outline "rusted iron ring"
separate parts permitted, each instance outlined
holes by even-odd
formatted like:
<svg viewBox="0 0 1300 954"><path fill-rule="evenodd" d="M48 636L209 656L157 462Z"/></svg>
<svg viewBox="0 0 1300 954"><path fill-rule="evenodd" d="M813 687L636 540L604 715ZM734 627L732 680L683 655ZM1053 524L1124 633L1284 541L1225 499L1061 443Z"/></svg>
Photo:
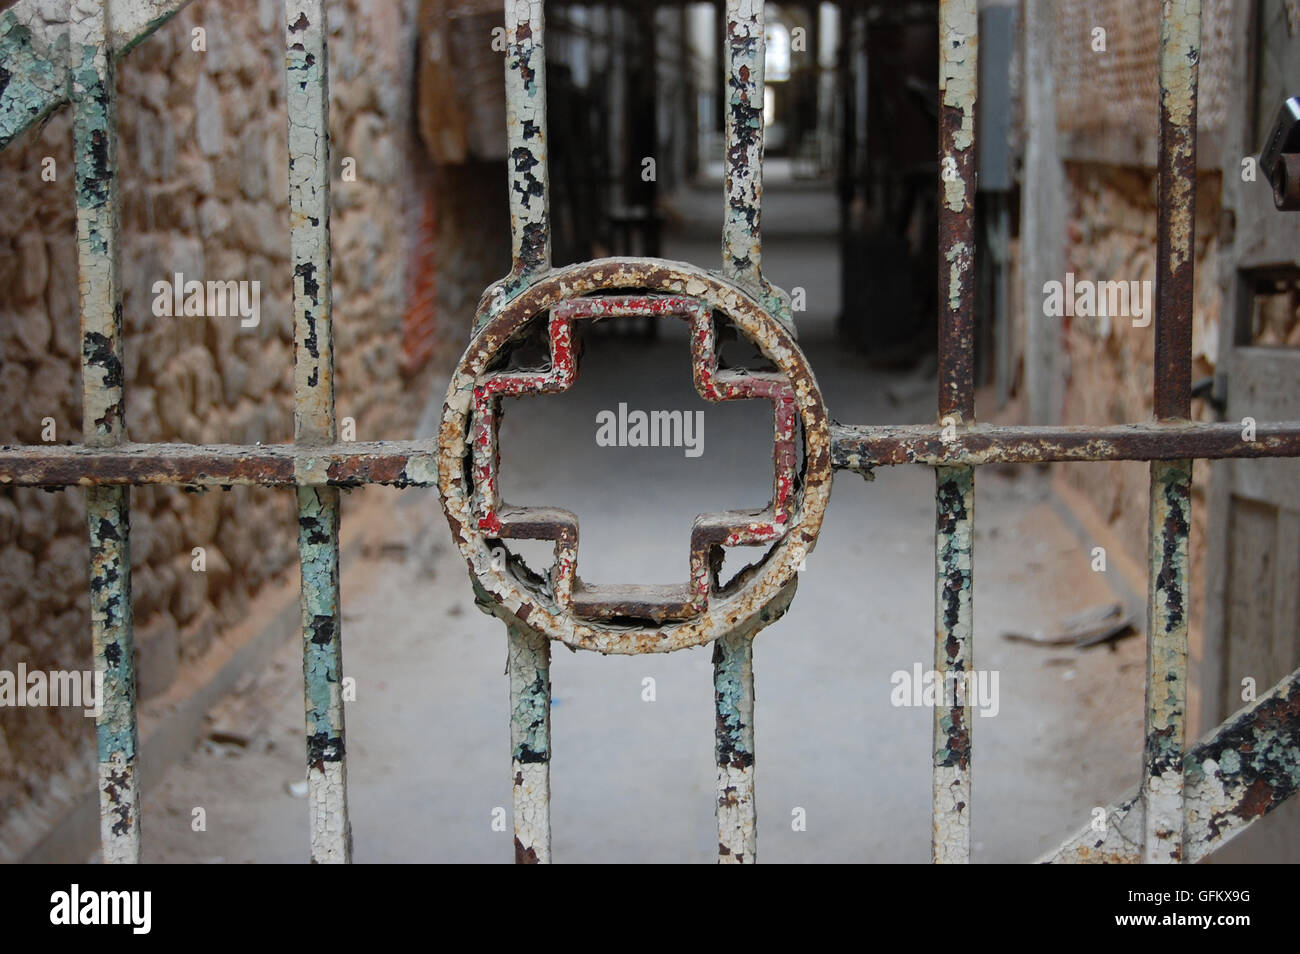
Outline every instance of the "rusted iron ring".
<svg viewBox="0 0 1300 954"><path fill-rule="evenodd" d="M439 434L438 481L444 512L471 574L494 612L512 618L570 647L617 654L664 652L705 644L741 627L760 625L779 616L804 560L815 544L832 484L829 423L823 399L809 365L787 327L773 317L740 285L690 264L643 258L608 258L548 271L506 302L486 298L480 307L489 311L450 380ZM737 514L698 517L692 533L692 580L696 579L696 548L771 544L763 557L719 589L716 579L698 601L646 603L650 608L625 615L574 611L580 603L575 568L578 524L571 514L546 507L513 507L495 498L495 408L501 394L554 392L567 388L578 371L568 348L571 317L597 317L588 296L626 294L675 297L655 303L680 315L690 302L710 319L716 311L757 347L780 373L717 372L701 371L697 353L696 386L710 400L768 396L776 408L776 490L768 510L746 515L747 525L725 522ZM513 388L527 376L502 373L493 361L526 333L545 312L551 330L552 368L546 372L529 372L528 389ZM547 580L538 579L513 558L503 561L492 547L511 537L555 540L556 561ZM789 409L787 433L802 437L802 464L793 464L788 497L782 494L782 408Z"/></svg>

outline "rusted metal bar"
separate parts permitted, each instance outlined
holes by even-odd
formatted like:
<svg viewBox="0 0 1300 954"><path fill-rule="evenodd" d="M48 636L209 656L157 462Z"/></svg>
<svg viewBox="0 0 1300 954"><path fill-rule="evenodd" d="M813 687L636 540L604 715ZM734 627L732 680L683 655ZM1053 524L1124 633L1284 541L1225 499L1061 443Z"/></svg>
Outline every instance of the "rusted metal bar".
<svg viewBox="0 0 1300 954"><path fill-rule="evenodd" d="M1182 764L1184 784L1184 860L1192 864L1206 858L1300 790L1300 668L1270 691L1226 720L1186 751ZM1136 863L1143 860L1144 820L1142 785L1106 809L1106 826L1099 832L1092 822L1039 861L1057 863Z"/></svg>
<svg viewBox="0 0 1300 954"><path fill-rule="evenodd" d="M974 469L963 467L937 467L935 647L935 671L943 675L945 685L967 685L966 675L972 670L973 542ZM932 860L936 863L968 863L970 850L971 771L971 708L967 699L954 693L954 698L936 699L933 724L932 822Z"/></svg>
<svg viewBox="0 0 1300 954"><path fill-rule="evenodd" d="M69 5L45 0L20 0L0 14L0 91L0 150L22 132L68 102ZM191 0L108 0L106 45L113 58L120 58L186 5Z"/></svg>
<svg viewBox="0 0 1300 954"><path fill-rule="evenodd" d="M939 336L938 343L939 417L952 416L958 425L974 422L974 291L975 111L977 88L978 17L976 0L941 0L939 18L940 101L939 124Z"/></svg>
<svg viewBox="0 0 1300 954"><path fill-rule="evenodd" d="M978 17L976 0L941 0L939 16L939 175L939 377L938 420L949 434L974 424L974 288L975 108L977 84ZM968 466L936 468L936 586L934 652L936 672L962 677L971 668L974 470ZM932 775L932 860L936 863L962 863L970 861L971 760L970 709L965 698L936 701L933 724Z"/></svg>
<svg viewBox="0 0 1300 954"><path fill-rule="evenodd" d="M1190 411L1196 172L1197 90L1202 0L1163 0L1160 31L1157 251L1155 335L1155 414L1158 419L1188 418Z"/></svg>
<svg viewBox="0 0 1300 954"><path fill-rule="evenodd" d="M119 274L119 219L115 69L108 45L110 25L107 3L71 3L68 33L70 73L69 95L75 108L74 128L83 398L83 431L85 443L96 448L112 446L124 440L124 406L122 310ZM136 695L130 577L129 488L94 487L87 490L87 522L89 535L92 643L95 669L104 673L104 705L96 719L102 856L105 863L137 863L140 851L139 792L137 753Z"/></svg>
<svg viewBox="0 0 1300 954"><path fill-rule="evenodd" d="M0 446L0 486L58 487L160 484L199 489L239 485L278 487L311 486L356 487L375 483L403 488L436 486L436 442L430 441L347 443L324 446L264 445L121 444L108 449L79 446Z"/></svg>
<svg viewBox="0 0 1300 954"><path fill-rule="evenodd" d="M295 331L295 442L310 446L332 445L337 437L334 402L330 233L330 196L327 23L324 0L285 0L290 226ZM342 663L339 593L339 489L331 486L305 486L298 489L298 512L308 771L312 862L344 863L351 861L351 835L347 807L344 713L341 695Z"/></svg>
<svg viewBox="0 0 1300 954"><path fill-rule="evenodd" d="M81 446L0 446L0 486L51 487L154 484L206 488L240 485L278 487L391 485L399 488L436 486L436 440L417 441L351 442L326 446L264 445L123 444L105 448ZM1147 422L1140 424L1093 427L1035 427L974 425L945 439L942 428L930 425L831 425L833 468L866 473L875 467L914 464L934 466L1016 463L1300 457L1300 422L1258 423L1254 441L1242 440L1242 430L1237 424Z"/></svg>
<svg viewBox="0 0 1300 954"><path fill-rule="evenodd" d="M549 763L551 752L550 711L551 697L549 669L550 661L550 641L546 636L519 622L507 622L509 645L509 676L511 703L511 731L515 862L522 864L551 863L551 852Z"/></svg>
<svg viewBox="0 0 1300 954"><path fill-rule="evenodd" d="M1184 858L1183 753L1186 736L1186 696L1189 533L1191 521L1191 459L1151 462L1150 486L1148 636L1143 794L1144 812L1143 860L1148 863L1178 863ZM1160 90L1154 408L1158 420L1188 419L1190 411L1196 169L1196 113L1201 11L1201 0L1163 0L1161 15L1159 86Z"/></svg>
<svg viewBox="0 0 1300 954"><path fill-rule="evenodd" d="M1300 422L1258 424L1252 441L1244 439L1241 425L1191 422L1145 423L1096 427L978 426L950 430L930 425L887 426L831 425L833 467L867 473L874 467L916 464L935 466L1086 461L1252 458L1300 456Z"/></svg>

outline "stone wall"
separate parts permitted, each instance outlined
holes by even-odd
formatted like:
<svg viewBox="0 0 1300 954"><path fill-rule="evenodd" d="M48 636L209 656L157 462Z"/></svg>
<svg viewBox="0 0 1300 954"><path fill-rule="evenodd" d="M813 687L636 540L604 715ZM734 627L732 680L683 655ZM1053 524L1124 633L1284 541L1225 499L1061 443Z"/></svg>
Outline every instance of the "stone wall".
<svg viewBox="0 0 1300 954"><path fill-rule="evenodd" d="M127 433L131 440L236 443L287 442L293 434L291 273L289 262L283 8L279 0L226 4L194 2L118 64ZM355 418L357 440L408 439L433 390L438 366L459 354L480 289L509 268L503 164L434 173L419 147L414 116L416 36L415 0L338 0L329 4L337 416ZM272 581L297 579L292 493L246 488L192 495L170 487L132 490L132 577L141 698L149 701L194 670L224 629L244 618L251 595ZM58 444L81 441L78 309L71 115L64 110L0 154L0 443L41 443L43 418L54 419ZM90 668L87 546L82 491L0 491L0 670ZM24 819L53 816L48 803L73 797L54 781L82 762L92 764L93 722L71 708L0 709L0 858L11 858L42 833ZM409 251L427 191L448 213L438 219L440 269L453 270L438 285L440 358L412 379L399 370ZM188 279L260 281L260 324L244 329L237 318L155 318L153 284L178 272ZM192 547L206 550L206 573L192 571ZM56 181L41 180L42 159L55 159ZM342 176L344 156L355 159L355 182ZM205 30L206 51L193 50L194 29Z"/></svg>

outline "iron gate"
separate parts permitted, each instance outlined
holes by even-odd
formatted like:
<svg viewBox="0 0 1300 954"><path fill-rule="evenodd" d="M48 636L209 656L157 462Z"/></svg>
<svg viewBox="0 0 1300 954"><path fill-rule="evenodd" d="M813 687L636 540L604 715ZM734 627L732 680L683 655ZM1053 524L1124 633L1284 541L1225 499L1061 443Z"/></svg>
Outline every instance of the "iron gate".
<svg viewBox="0 0 1300 954"><path fill-rule="evenodd" d="M974 131L977 43L976 0L943 0L940 9L939 422L934 426L858 426L833 423L795 339L788 297L762 278L760 234L764 24L762 0L727 0L726 205L721 273L657 259L611 258L558 269L550 267L543 10L540 0L505 0L507 112L513 268L479 303L472 340L451 381L437 441L339 444L335 426L331 310L327 43L324 0L285 0L295 361L295 443L271 446L134 444L124 434L114 63L187 0L68 0L66 21L39 0L23 0L0 15L0 147L67 101L74 107L85 445L78 447L0 447L0 482L16 487L86 487L94 666L105 673L105 703L97 727L103 858L110 862L138 861L140 828L129 540L129 487L140 483L202 488L240 484L292 488L297 491L312 861L350 861L339 600L339 491L355 486L437 487L481 605L507 623L516 861L549 862L550 642L607 653L659 652L714 643L719 861L752 862L755 854L752 638L787 609L828 501L833 471L919 463L934 469L936 480L935 669L960 676L971 672L974 471L981 464L1119 460L1151 461L1148 659L1143 775L1136 790L1110 807L1105 835L1085 828L1044 861L1197 861L1288 798L1300 784L1300 669L1189 749L1185 743L1188 547L1192 458L1300 457L1300 422L1261 424L1249 442L1236 425L1189 421L1199 0L1163 0L1160 38L1159 199L1154 421L1107 427L992 427L975 424L973 379ZM774 486L767 509L700 516L691 530L689 581L679 587L586 587L577 576L578 521L564 510L506 505L497 494L497 423L501 397L562 391L577 378L573 322L619 315L684 319L690 324L695 388L708 400L764 399L773 404ZM934 709L932 860L969 860L972 745L968 705ZM771 365L759 371L718 368L717 335L729 327L753 342ZM553 542L555 562L541 575L515 557L492 559L502 540L527 538ZM545 342L551 362L540 372L511 366L510 351L529 337ZM766 547L759 559L724 584L720 577L722 551L737 546Z"/></svg>

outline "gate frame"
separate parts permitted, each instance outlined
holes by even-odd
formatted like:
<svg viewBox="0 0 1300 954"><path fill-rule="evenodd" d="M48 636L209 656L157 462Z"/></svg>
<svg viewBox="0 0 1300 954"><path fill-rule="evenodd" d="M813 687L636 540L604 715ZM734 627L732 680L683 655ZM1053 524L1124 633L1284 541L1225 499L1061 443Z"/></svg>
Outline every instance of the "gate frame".
<svg viewBox="0 0 1300 954"><path fill-rule="evenodd" d="M138 862L140 821L129 553L129 487L145 483L200 488L239 484L296 489L298 501L312 861L351 861L346 788L338 566L339 488L375 485L436 487L439 446L433 441L338 444L334 411L329 225L328 52L324 0L285 0L295 352L295 443L275 446L136 444L124 435L123 335L118 260L115 61L189 2L185 0L69 0L68 22L48 23L41 0L22 0L0 14L0 64L12 77L0 94L0 147L68 101L74 109L85 444L78 447L0 446L0 483L15 487L86 487L95 667L105 673L105 703L98 721L102 853L106 862ZM834 425L830 451L834 468L869 474L874 467L916 462L936 473L936 666L965 672L971 666L974 468L989 463L1120 460L1151 461L1149 625L1144 767L1139 789L1111 807L1104 836L1085 828L1043 861L1197 861L1281 803L1300 787L1300 668L1184 752L1191 458L1300 457L1300 421L1258 425L1256 441L1244 441L1237 426L1189 421L1199 0L1163 0L1161 24L1158 247L1154 421L1107 427L988 427L975 423L973 382L974 128L978 27L976 0L941 0L939 422L934 426ZM476 328L550 270L546 206L544 26L541 0L505 0L507 123L513 161L510 178L514 269L483 296ZM760 237L762 124L763 3L727 0L728 134L724 274L749 289L775 323L790 324L788 299L762 278ZM549 861L549 640L511 626L512 741L517 774L515 820L517 861ZM717 726L720 785L738 751L744 754L737 798L719 805L720 861L754 861L752 632L741 629L715 639L715 697L730 716ZM937 707L933 721L933 861L969 861L971 745L968 707Z"/></svg>

